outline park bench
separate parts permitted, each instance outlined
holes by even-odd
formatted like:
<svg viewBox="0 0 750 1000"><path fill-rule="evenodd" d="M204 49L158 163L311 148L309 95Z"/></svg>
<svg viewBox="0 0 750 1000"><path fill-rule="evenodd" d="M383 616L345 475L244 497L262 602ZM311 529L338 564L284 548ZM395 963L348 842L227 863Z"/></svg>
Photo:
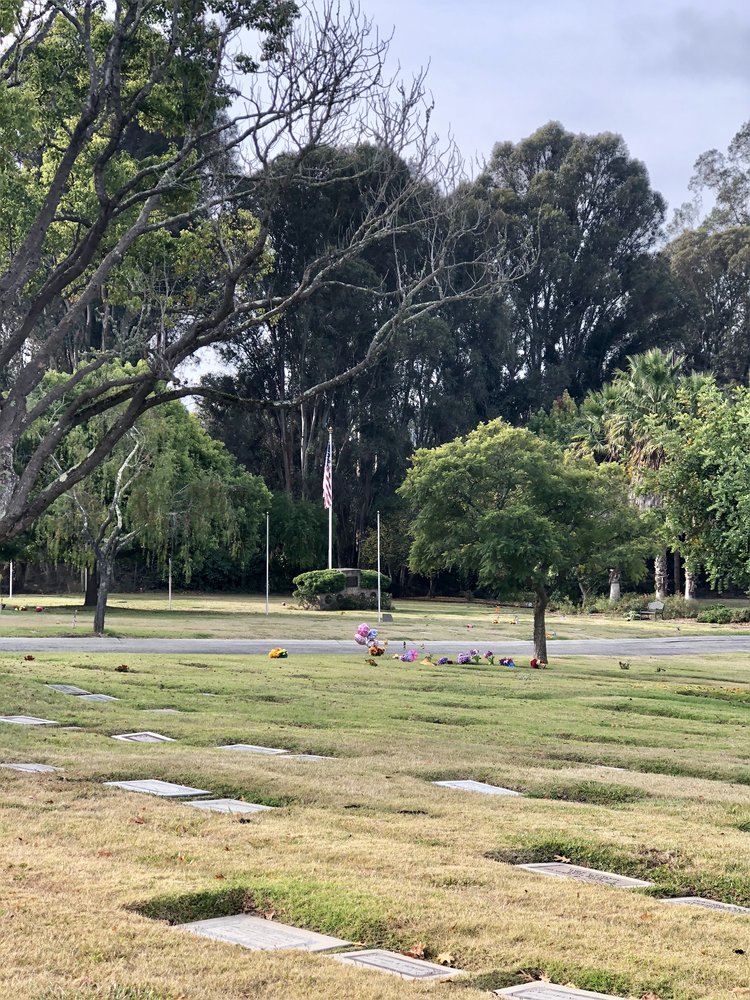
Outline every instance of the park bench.
<svg viewBox="0 0 750 1000"><path fill-rule="evenodd" d="M664 603L660 601L654 601L647 604L647 609L639 612L639 619L644 620L655 620L660 616L663 620Z"/></svg>

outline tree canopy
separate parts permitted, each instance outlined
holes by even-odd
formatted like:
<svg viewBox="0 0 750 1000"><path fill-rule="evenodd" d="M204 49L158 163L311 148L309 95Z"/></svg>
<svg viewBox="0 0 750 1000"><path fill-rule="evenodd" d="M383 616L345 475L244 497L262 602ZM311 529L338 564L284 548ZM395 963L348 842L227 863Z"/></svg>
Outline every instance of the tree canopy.
<svg viewBox="0 0 750 1000"><path fill-rule="evenodd" d="M534 632L535 656L547 661L545 621L549 584L558 577L584 571L585 566L598 571L627 555L633 576L643 571L642 523L629 501L624 471L614 465L597 466L591 459L579 459L525 430L498 420L480 426L469 434L434 449L417 451L400 491L412 513L410 566L424 575L453 567L472 574L498 597L533 593L535 613Z"/></svg>
<svg viewBox="0 0 750 1000"><path fill-rule="evenodd" d="M4 197L0 201L0 541L23 531L61 495L95 469L141 416L156 405L210 389L185 385L180 366L203 348L233 338L272 337L275 325L291 306L341 284L390 303L389 311L339 367L300 389L276 383L245 404L288 408L375 365L396 333L452 300L484 295L504 284L497 249L465 241L484 221L465 212L455 188L460 168L454 149L443 150L429 131L423 76L399 86L382 72L389 45L354 5L293 3L288 0L128 0L110 7L95 0L39 0L4 6L8 30L0 44L0 159ZM299 246L294 279L281 287L268 281L276 260L290 255L278 231L272 236L272 216L287 185L314 198L338 180L339 164L319 153L333 146L355 153L363 145L375 150L374 183L358 187L360 212L312 246ZM73 429L116 407L121 416L77 463L48 476L52 453ZM390 260L391 283L383 290L358 263L377 249ZM418 272L402 268L401 245L411 240L424 247ZM44 425L23 469L18 462L19 442ZM46 395L37 392L49 368L68 376ZM118 358L135 367L117 380L105 377L105 368Z"/></svg>

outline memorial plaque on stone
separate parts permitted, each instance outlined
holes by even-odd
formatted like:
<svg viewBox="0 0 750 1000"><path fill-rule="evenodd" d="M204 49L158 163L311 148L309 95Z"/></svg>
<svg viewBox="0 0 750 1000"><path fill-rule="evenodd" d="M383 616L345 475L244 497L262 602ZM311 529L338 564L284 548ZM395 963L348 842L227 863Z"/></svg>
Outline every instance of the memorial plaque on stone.
<svg viewBox="0 0 750 1000"><path fill-rule="evenodd" d="M288 754L287 750L283 749L252 745L241 743L219 746L219 749L267 755L271 755Z"/></svg>
<svg viewBox="0 0 750 1000"><path fill-rule="evenodd" d="M336 960L348 965L389 973L406 980L417 980L422 981L447 979L466 974L462 971L389 951L377 949L343 953L333 956Z"/></svg>
<svg viewBox="0 0 750 1000"><path fill-rule="evenodd" d="M394 619L393 620L393 615L389 613L383 613L382 616L382 622L385 623L392 623Z"/></svg>
<svg viewBox="0 0 750 1000"><path fill-rule="evenodd" d="M55 720L49 720L33 717L21 715L16 715L12 716L0 716L0 722L5 723L30 726L45 725L58 725L59 723Z"/></svg>
<svg viewBox="0 0 750 1000"><path fill-rule="evenodd" d="M689 905L701 907L712 910L746 916L750 917L750 907L746 907L712 900L700 897L679 897L675 898L662 899L662 902L672 905Z"/></svg>
<svg viewBox="0 0 750 1000"><path fill-rule="evenodd" d="M273 807L261 804L250 803L235 799L227 798L206 800L205 799L188 803L192 807L204 810L225 813L254 813L273 809Z"/></svg>
<svg viewBox="0 0 750 1000"><path fill-rule="evenodd" d="M635 888L652 886L652 882L588 868L581 866L563 863L535 863L515 865L519 868L558 878L569 879L615 888Z"/></svg>
<svg viewBox="0 0 750 1000"><path fill-rule="evenodd" d="M89 702L111 702L119 700L118 698L100 693L95 693L91 694L79 695L77 699Z"/></svg>
<svg viewBox="0 0 750 1000"><path fill-rule="evenodd" d="M54 772L59 769L50 765L33 763L4 763L0 765L0 768L2 768L31 773L41 773Z"/></svg>
<svg viewBox="0 0 750 1000"><path fill-rule="evenodd" d="M253 950L299 949L311 952L324 951L347 945L348 941L325 935L300 929L274 921L247 914L241 914L233 916L214 918L177 925L178 929L228 943L235 944Z"/></svg>
<svg viewBox="0 0 750 1000"><path fill-rule="evenodd" d="M520 796L522 793L500 786L496 786L486 783L467 779L467 780L434 781L433 784L444 787L452 788L491 795L502 796Z"/></svg>
<svg viewBox="0 0 750 1000"><path fill-rule="evenodd" d="M114 735L110 738L121 741L143 743L152 743L175 742L174 739L154 732L146 731L133 733Z"/></svg>
<svg viewBox="0 0 750 1000"><path fill-rule="evenodd" d="M555 984L542 982L534 982L496 990L495 995L500 996L515 997L519 1000L622 1000L617 997Z"/></svg>
<svg viewBox="0 0 750 1000"><path fill-rule="evenodd" d="M80 696L87 695L91 693L84 689L82 689L73 685L61 684L47 684L46 686L55 691L62 694Z"/></svg>
<svg viewBox="0 0 750 1000"><path fill-rule="evenodd" d="M103 782L106 786L119 788L130 791L150 794L162 797L184 797L202 795L211 795L210 791L195 788L157 779L138 779L140 780L117 781Z"/></svg>

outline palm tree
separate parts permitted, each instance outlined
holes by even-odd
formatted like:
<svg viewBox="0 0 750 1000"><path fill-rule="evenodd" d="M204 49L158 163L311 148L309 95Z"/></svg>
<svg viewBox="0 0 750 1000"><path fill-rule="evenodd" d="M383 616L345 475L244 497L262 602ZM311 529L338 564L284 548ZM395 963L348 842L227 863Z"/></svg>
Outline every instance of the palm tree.
<svg viewBox="0 0 750 1000"><path fill-rule="evenodd" d="M585 415L584 429L578 437L581 443L602 459L620 462L630 475L632 501L642 510L658 510L662 505L662 499L653 487L654 474L659 470L665 458L660 431L673 414L684 361L683 357L655 348L629 359L627 371L618 370L611 383L599 392L590 394L584 402L582 411ZM655 557L655 590L658 600L666 597L667 579L666 549L662 547ZM610 570L610 602L619 599L619 569Z"/></svg>

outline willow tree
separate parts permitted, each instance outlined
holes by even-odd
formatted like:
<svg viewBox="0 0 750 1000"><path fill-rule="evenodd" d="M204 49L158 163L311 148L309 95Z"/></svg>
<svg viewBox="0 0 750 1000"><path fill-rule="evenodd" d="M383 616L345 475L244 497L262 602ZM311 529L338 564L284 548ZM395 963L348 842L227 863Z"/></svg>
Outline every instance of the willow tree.
<svg viewBox="0 0 750 1000"><path fill-rule="evenodd" d="M264 513L270 507L271 495L261 480L241 469L220 443L210 438L196 418L179 403L171 403L150 412L128 431L92 474L58 499L36 523L33 530L36 543L49 556L79 568L88 568L96 582L96 604L93 627L95 635L103 634L108 597L114 578L117 556L134 545L161 571L173 567L177 576L187 583L212 550L220 547L243 564L260 548ZM60 467L85 455L95 436L107 431L97 425L117 416L114 410L72 433L53 460Z"/></svg>
<svg viewBox="0 0 750 1000"><path fill-rule="evenodd" d="M447 301L484 295L502 283L499 251L476 253L477 242L466 238L485 224L454 195L460 167L450 145L444 150L428 130L430 108L421 74L410 82L393 81L383 70L389 46L353 3L271 0L126 0L110 5L97 0L10 0L0 6L0 144L3 196L0 200L0 542L19 533L103 462L144 413L165 402L211 390L185 384L182 364L206 347L259 330L267 337L289 307L341 281L341 269L378 245L391 251L391 271L399 277L390 293L391 308L368 340L339 370L295 396L265 393L245 405L287 408L368 368L380 358L394 335ZM322 147L356 147L364 142L379 150L378 185L367 187L362 218L307 254L297 282L279 293L264 283L275 254L268 219L279 196L293 179L313 196L334 180L336 167L322 168L312 155ZM49 475L53 456L68 436L115 408L119 412L81 458ZM425 248L420 271L403 273L398 245L408 233ZM49 368L66 373L66 379L47 392L38 391ZM134 363L132 372L109 378L106 370L117 357ZM33 438L35 447L20 460L20 442ZM377 300L383 291L364 281L364 291ZM393 174L403 155L410 169Z"/></svg>

